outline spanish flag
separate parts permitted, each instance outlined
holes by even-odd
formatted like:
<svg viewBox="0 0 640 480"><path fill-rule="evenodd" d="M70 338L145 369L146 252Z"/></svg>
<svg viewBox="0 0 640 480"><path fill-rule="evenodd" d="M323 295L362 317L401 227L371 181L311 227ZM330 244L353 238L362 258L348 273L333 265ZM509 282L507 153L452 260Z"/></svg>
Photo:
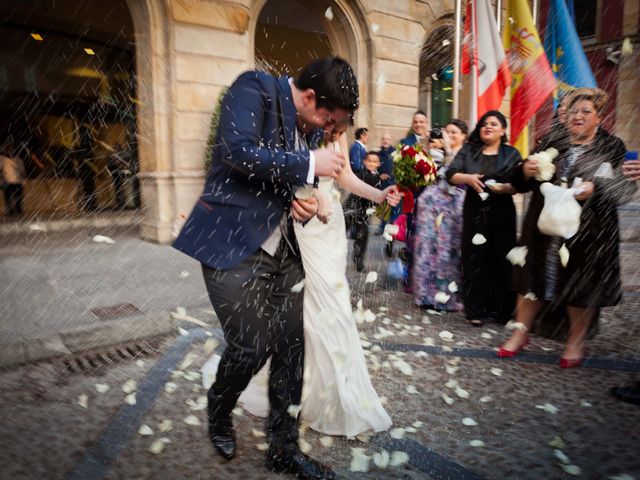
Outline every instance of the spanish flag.
<svg viewBox="0 0 640 480"><path fill-rule="evenodd" d="M503 40L508 60L512 78L511 91L511 142L520 152L524 159L529 155L528 143L528 123L556 87L556 81L546 56L528 6L527 0L509 0L507 20L503 34Z"/></svg>

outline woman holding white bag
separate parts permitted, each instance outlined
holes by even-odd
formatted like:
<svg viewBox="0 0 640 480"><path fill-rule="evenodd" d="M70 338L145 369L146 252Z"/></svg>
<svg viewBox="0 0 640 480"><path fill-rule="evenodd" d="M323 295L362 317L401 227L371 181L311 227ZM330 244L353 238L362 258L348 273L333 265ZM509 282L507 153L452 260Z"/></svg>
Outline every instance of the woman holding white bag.
<svg viewBox="0 0 640 480"><path fill-rule="evenodd" d="M607 99L606 93L598 89L580 88L575 91L570 100L567 119L568 141L554 141L555 145L541 145L540 150L555 146L560 152L554 160L555 170L549 182L558 185L565 181L570 187L579 178L574 197L582 206L579 226L576 234L567 239L542 234L538 221L545 202L540 187L543 183L535 178L540 175L542 164L533 156L526 160L514 173L512 184L519 192L533 191L533 195L525 219L519 245L526 248L524 259L514 261L514 288L518 293L516 320L518 324L511 337L498 351L499 357L514 357L528 342L528 331L536 319L560 307L565 310L569 320L568 339L560 361L561 368L574 368L582 364L587 333L598 319L599 308L618 304L622 297L619 255L619 235L617 205L630 200L637 187L626 180L621 172L625 151L624 142L599 127L604 115Z"/></svg>

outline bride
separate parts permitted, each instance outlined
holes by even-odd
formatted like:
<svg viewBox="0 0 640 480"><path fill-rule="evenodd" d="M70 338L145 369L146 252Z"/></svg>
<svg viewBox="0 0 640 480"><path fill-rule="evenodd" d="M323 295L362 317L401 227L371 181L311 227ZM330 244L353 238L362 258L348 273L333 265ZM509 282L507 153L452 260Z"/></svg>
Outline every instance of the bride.
<svg viewBox="0 0 640 480"><path fill-rule="evenodd" d="M303 311L305 339L305 368L301 410L302 420L316 431L331 435L343 435L351 439L360 433L387 430L392 423L371 383L357 328L353 318L346 275L347 261L347 240L339 190L332 178L321 178L317 191L313 192L320 204L319 214L304 225L295 224L295 232L301 254L305 274ZM400 198L393 186L381 191L363 182L354 175L348 161L337 179L337 184L352 193L381 204L386 198L391 205L399 203ZM254 415L266 416L268 412L267 384L269 367L268 362L252 380L239 399L243 407ZM348 152L345 134L347 124L336 125L324 140L337 151ZM202 368L207 377L207 364L218 362L212 359ZM308 195L308 191L296 195Z"/></svg>

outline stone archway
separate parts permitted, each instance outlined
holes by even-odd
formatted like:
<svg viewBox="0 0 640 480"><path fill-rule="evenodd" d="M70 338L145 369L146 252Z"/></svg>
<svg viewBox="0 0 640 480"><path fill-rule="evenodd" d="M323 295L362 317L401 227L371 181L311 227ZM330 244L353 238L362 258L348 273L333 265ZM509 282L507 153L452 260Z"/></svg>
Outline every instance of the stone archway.
<svg viewBox="0 0 640 480"><path fill-rule="evenodd" d="M316 23L321 26L329 44L331 53L346 59L352 66L359 80L360 92L360 107L356 114L356 125L366 125L371 123L372 96L371 91L371 70L373 54L369 28L359 2L340 0L299 0L295 2L280 0L259 0L253 8L249 28L251 37L250 46L255 53L256 39L256 30L259 25L261 13L267 4L282 3L291 8L291 4L295 3L312 14ZM331 13L326 13L329 8ZM311 61L311 57L306 58Z"/></svg>

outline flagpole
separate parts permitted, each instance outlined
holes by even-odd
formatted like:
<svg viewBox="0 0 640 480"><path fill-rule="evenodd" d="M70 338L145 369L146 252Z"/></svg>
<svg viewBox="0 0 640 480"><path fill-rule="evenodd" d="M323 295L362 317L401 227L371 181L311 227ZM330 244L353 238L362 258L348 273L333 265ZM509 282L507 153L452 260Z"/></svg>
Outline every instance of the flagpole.
<svg viewBox="0 0 640 480"><path fill-rule="evenodd" d="M460 55L461 47L461 12L462 0L456 0L455 7L455 16L454 61L453 95L453 99L452 118L458 118L459 114L460 82L460 61L461 53Z"/></svg>
<svg viewBox="0 0 640 480"><path fill-rule="evenodd" d="M538 6L538 0L532 0L532 17L533 23L537 30Z"/></svg>
<svg viewBox="0 0 640 480"><path fill-rule="evenodd" d="M502 0L496 0L496 23L497 31L500 32L501 28L502 8Z"/></svg>

